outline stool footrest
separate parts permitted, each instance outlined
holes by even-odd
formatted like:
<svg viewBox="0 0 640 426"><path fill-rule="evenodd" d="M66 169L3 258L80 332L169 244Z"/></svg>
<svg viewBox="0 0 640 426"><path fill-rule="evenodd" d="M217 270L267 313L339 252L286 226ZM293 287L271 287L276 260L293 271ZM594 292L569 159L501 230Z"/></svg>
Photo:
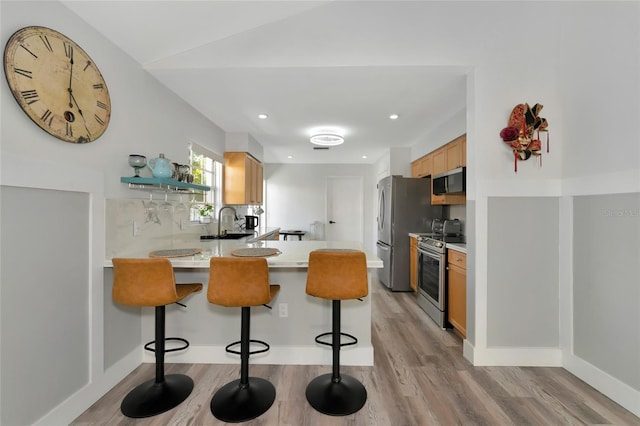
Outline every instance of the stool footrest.
<svg viewBox="0 0 640 426"><path fill-rule="evenodd" d="M189 347L189 342L185 339L176 337L164 338L164 342L175 341L181 342L184 344L178 347L164 350L165 353L183 350ZM155 352L155 340L149 342L144 345L144 349L148 351Z"/></svg>
<svg viewBox="0 0 640 426"><path fill-rule="evenodd" d="M248 353L251 355L262 353L269 351L270 347L266 342L260 340L250 339L248 343L252 343L261 345L265 348L253 350ZM237 355L241 355L241 352L237 350L231 348L234 346L240 345L242 341L238 341L231 343L225 347L225 352L232 353Z"/></svg>
<svg viewBox="0 0 640 426"><path fill-rule="evenodd" d="M353 345L357 344L358 341L356 337L348 333L340 332L340 336L347 337L350 341L340 343L340 347ZM320 340L328 336L330 337L334 334L331 332L326 332L319 335L315 337L315 341L320 344L328 346L333 346L332 341L328 342Z"/></svg>

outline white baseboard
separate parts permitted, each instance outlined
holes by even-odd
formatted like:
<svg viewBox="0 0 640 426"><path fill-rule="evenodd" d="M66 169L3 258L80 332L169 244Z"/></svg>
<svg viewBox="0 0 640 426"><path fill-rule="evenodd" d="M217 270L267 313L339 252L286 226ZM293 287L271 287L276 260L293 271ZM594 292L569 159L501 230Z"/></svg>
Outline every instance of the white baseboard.
<svg viewBox="0 0 640 426"><path fill-rule="evenodd" d="M476 366L528 366L551 367L558 367L562 366L562 351L558 348L518 348L504 347L478 348L473 346L465 340L463 347L463 356Z"/></svg>
<svg viewBox="0 0 640 426"><path fill-rule="evenodd" d="M463 341L463 357L468 360L471 364L475 365L474 362L474 355L475 347L466 339L464 340Z"/></svg>
<svg viewBox="0 0 640 426"><path fill-rule="evenodd" d="M580 358L570 354L565 354L563 358L563 368L599 391L640 418L640 391L635 389Z"/></svg>
<svg viewBox="0 0 640 426"><path fill-rule="evenodd" d="M261 354L251 355L250 364L293 365L332 365L332 352L330 348L307 346L286 347L272 346L268 352ZM169 363L225 364L239 364L239 356L227 353L224 346L196 346L192 345L185 351L166 354L165 361ZM359 366L373 366L374 354L372 346L364 347L360 346L353 348L343 348L340 352L340 365ZM153 353L146 351L143 355L143 362L151 363L155 362Z"/></svg>
<svg viewBox="0 0 640 426"><path fill-rule="evenodd" d="M95 374L96 378L84 387L72 395L44 416L34 423L36 425L56 425L69 424L131 372L141 364L141 356L139 350L136 349L115 364L102 374Z"/></svg>

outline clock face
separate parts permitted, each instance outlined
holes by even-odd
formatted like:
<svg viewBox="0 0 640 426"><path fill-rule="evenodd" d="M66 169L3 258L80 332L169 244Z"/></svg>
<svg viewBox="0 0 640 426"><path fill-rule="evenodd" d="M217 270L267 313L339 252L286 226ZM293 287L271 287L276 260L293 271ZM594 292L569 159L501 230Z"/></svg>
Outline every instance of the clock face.
<svg viewBox="0 0 640 426"><path fill-rule="evenodd" d="M27 27L15 32L6 44L4 56L4 68L7 81L16 100L28 116L42 129L61 140L74 143L87 143L95 140L103 134L109 123L111 111L110 97L105 81L96 65L86 52L70 39L57 31L42 27Z"/></svg>

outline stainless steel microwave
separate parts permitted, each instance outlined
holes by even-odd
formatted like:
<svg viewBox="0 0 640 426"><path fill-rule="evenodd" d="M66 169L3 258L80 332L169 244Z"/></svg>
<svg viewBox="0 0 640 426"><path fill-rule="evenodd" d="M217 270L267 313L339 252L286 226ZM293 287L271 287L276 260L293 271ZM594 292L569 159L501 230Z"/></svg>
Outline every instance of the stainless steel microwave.
<svg viewBox="0 0 640 426"><path fill-rule="evenodd" d="M444 173L433 176L433 195L464 193L466 190L466 167L461 167L456 169L451 170Z"/></svg>

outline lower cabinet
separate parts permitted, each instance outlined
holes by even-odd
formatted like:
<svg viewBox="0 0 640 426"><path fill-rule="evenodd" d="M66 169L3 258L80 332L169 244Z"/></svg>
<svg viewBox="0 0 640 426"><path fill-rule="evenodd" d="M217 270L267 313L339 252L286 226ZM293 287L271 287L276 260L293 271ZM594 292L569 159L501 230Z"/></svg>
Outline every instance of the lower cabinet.
<svg viewBox="0 0 640 426"><path fill-rule="evenodd" d="M466 254L452 249L448 249L447 260L447 310L448 322L466 339Z"/></svg>
<svg viewBox="0 0 640 426"><path fill-rule="evenodd" d="M417 246L418 242L416 237L410 237L410 286L414 292L417 292L417 273L418 255Z"/></svg>

